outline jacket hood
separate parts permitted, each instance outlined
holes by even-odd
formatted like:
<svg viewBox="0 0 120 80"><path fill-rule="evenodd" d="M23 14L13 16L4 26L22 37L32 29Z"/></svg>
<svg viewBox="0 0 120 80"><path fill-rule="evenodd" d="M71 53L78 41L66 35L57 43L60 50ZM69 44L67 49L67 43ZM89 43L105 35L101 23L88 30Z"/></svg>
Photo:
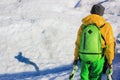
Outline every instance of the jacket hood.
<svg viewBox="0 0 120 80"><path fill-rule="evenodd" d="M101 16L94 14L90 14L92 15L89 15L86 17L82 19L83 24L85 24L86 25L95 23L98 27L103 26L101 25L105 24L106 20Z"/></svg>

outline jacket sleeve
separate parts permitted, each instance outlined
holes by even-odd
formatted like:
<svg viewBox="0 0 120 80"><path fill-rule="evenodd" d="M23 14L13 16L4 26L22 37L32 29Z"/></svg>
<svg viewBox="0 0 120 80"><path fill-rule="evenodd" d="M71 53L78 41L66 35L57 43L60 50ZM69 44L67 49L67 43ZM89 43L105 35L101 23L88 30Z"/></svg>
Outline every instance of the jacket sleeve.
<svg viewBox="0 0 120 80"><path fill-rule="evenodd" d="M110 24L108 23L107 25L108 31L106 35L106 43L107 45L106 54L105 54L109 64L112 64L112 62L114 58L114 53L115 55L114 48L115 45L114 40L114 36L112 28ZM108 27L109 27L109 28L108 29Z"/></svg>
<svg viewBox="0 0 120 80"><path fill-rule="evenodd" d="M80 42L80 38L82 31L82 25L81 25L77 33L77 38L75 43L74 56L74 60L78 60L79 56L79 48Z"/></svg>

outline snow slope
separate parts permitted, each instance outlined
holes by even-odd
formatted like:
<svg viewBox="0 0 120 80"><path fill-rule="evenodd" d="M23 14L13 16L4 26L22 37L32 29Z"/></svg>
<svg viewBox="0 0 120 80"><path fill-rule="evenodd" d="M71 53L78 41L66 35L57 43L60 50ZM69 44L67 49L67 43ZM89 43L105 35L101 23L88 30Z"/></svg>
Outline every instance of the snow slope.
<svg viewBox="0 0 120 80"><path fill-rule="evenodd" d="M105 15L103 16L107 19L106 20L110 22L113 27L116 39L117 39L117 37L120 32L119 24L120 18L120 0L91 0L93 1L80 0L80 1L79 7L74 8L77 3L79 0L1 0L0 3L0 57L1 55L0 60L1 61L0 68L0 80L63 80L67 80L72 68L73 55L74 49L74 43L76 38L76 34L79 27L81 23L81 19L87 15L88 15L92 5L98 3L102 3L106 8ZM119 80L120 65L119 60L120 54L117 54L115 60L113 64L115 72L114 71L114 76L115 80ZM117 53L119 53L120 48L120 44L118 42L116 49L117 49ZM76 79L79 79L79 71L76 76ZM21 52L22 55L18 54Z"/></svg>

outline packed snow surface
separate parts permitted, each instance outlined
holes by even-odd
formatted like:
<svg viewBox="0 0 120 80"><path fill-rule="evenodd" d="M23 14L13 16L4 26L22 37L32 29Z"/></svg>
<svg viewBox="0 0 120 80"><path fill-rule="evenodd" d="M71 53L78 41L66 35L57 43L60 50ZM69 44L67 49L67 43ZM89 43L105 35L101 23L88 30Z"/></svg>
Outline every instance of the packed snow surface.
<svg viewBox="0 0 120 80"><path fill-rule="evenodd" d="M88 15L93 4L100 3L105 6L106 10L105 11L104 17L107 21L111 23L114 33L117 44L116 45L116 50L115 59L113 63L113 67L114 71L113 76L114 80L120 80L120 47L120 4L120 0L67 0L0 0L0 57L0 80L68 80L68 78L71 72L72 68L73 56L75 44L76 36L78 30L81 24L81 19ZM75 79L79 79L80 71L78 71L76 75ZM103 75L103 80L105 80L105 75Z"/></svg>

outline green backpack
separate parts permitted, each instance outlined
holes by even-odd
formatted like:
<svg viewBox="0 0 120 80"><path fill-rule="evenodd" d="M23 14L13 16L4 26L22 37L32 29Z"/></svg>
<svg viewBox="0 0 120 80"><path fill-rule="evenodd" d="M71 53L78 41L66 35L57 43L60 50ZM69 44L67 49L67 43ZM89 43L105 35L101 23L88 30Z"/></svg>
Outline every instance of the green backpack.
<svg viewBox="0 0 120 80"><path fill-rule="evenodd" d="M84 61L88 61L92 62L100 59L102 55L102 35L100 31L100 28L98 27L94 24L91 24L86 26L84 25L83 24L83 29L80 40L80 46L79 51L80 59Z"/></svg>

